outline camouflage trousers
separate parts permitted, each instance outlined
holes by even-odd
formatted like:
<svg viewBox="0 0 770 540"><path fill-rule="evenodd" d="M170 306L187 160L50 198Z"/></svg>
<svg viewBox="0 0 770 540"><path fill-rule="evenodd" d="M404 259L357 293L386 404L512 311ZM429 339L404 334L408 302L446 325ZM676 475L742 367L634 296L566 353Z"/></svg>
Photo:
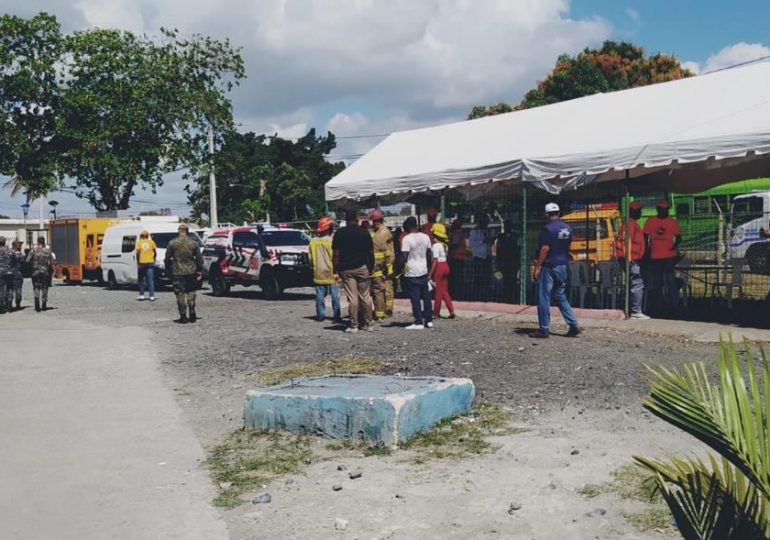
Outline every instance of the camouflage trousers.
<svg viewBox="0 0 770 540"><path fill-rule="evenodd" d="M11 273L0 275L0 313L6 312L12 308L12 302L14 287L14 275Z"/></svg>
<svg viewBox="0 0 770 540"><path fill-rule="evenodd" d="M20 304L22 299L22 291L24 278L22 272L16 272L14 275L14 297L17 304Z"/></svg>
<svg viewBox="0 0 770 540"><path fill-rule="evenodd" d="M40 300L43 304L47 304L48 294L48 290L51 284L51 278L50 274L37 273L32 275L33 293L35 299Z"/></svg>
<svg viewBox="0 0 770 540"><path fill-rule="evenodd" d="M195 308L196 296L196 292L198 284L195 274L172 276L172 287L177 300L177 304L180 315L186 315L186 311L187 307Z"/></svg>

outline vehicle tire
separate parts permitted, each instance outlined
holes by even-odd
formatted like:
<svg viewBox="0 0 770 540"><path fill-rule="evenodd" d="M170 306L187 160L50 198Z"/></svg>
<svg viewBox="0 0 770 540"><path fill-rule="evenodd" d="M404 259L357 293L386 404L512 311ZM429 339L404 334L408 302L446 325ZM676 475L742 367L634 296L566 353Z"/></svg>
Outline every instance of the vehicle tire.
<svg viewBox="0 0 770 540"><path fill-rule="evenodd" d="M227 282L220 268L213 264L209 271L208 281L213 295L218 297L227 296L230 291L230 286Z"/></svg>
<svg viewBox="0 0 770 540"><path fill-rule="evenodd" d="M266 272L260 276L260 286L265 297L270 300L275 300L281 297L283 291L277 278L273 272Z"/></svg>
<svg viewBox="0 0 770 540"><path fill-rule="evenodd" d="M746 252L746 260L751 273L770 275L770 242L760 242L750 245Z"/></svg>
<svg viewBox="0 0 770 540"><path fill-rule="evenodd" d="M69 274L67 270L65 269L63 270L62 271L62 279L65 284L70 285L73 283L69 278Z"/></svg>
<svg viewBox="0 0 770 540"><path fill-rule="evenodd" d="M108 272L107 287L110 290L116 290L118 289L118 285L114 272L111 270Z"/></svg>

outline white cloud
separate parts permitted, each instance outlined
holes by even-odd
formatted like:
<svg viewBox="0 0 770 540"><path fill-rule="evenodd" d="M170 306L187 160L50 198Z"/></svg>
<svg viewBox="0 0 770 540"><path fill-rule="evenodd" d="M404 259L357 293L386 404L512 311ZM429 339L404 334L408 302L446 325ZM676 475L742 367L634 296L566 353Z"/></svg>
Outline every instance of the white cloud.
<svg viewBox="0 0 770 540"><path fill-rule="evenodd" d="M702 72L709 72L765 57L770 55L770 48L758 43L749 44L742 42L725 47L715 54L712 55L707 59L702 68Z"/></svg>
<svg viewBox="0 0 770 540"><path fill-rule="evenodd" d="M690 71L694 74L698 75L701 71L701 67L699 63L694 61L685 61L681 62L681 64L684 68L689 70Z"/></svg>
<svg viewBox="0 0 770 540"><path fill-rule="evenodd" d="M639 12L635 9L629 6L625 8L625 11L626 15L634 22L639 22L640 18L640 16Z"/></svg>

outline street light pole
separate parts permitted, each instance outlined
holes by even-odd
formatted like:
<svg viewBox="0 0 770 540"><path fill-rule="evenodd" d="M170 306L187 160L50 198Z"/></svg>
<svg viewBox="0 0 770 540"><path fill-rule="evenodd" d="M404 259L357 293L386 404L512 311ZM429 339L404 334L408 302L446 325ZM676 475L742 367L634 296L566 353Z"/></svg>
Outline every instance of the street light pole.
<svg viewBox="0 0 770 540"><path fill-rule="evenodd" d="M212 229L216 229L218 222L217 202L216 189L216 184L214 168L214 135L213 126L209 124L208 131L209 166L210 203L210 225Z"/></svg>

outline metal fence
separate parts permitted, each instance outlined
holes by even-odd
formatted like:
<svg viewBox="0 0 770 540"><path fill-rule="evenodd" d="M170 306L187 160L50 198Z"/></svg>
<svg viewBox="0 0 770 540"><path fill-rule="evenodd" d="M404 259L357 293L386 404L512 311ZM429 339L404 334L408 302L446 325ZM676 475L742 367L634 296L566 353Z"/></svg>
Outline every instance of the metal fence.
<svg viewBox="0 0 770 540"><path fill-rule="evenodd" d="M539 233L546 221L543 208L548 201L559 204L563 218L573 229L570 270L569 295L572 304L579 307L626 309L625 269L616 258L614 245L619 228L625 219L626 203L638 199L644 206L640 225L655 213L656 202L662 198L670 203L670 212L682 230L674 282L682 301L675 310L663 300L670 291L656 280L649 260L642 263L642 270L646 285L644 307L652 316L754 322L765 307L770 287L770 241L760 235L760 228L770 229L770 197L764 194L723 196L683 195L660 193L628 194L622 182L612 184L594 185L554 195L532 187L495 184L465 192L448 190L444 194L413 196L403 202L413 204L419 220L424 223L427 208L435 208L450 233L450 293L455 300L532 304L537 302L537 284L530 278ZM390 227L398 234L401 227Z"/></svg>

